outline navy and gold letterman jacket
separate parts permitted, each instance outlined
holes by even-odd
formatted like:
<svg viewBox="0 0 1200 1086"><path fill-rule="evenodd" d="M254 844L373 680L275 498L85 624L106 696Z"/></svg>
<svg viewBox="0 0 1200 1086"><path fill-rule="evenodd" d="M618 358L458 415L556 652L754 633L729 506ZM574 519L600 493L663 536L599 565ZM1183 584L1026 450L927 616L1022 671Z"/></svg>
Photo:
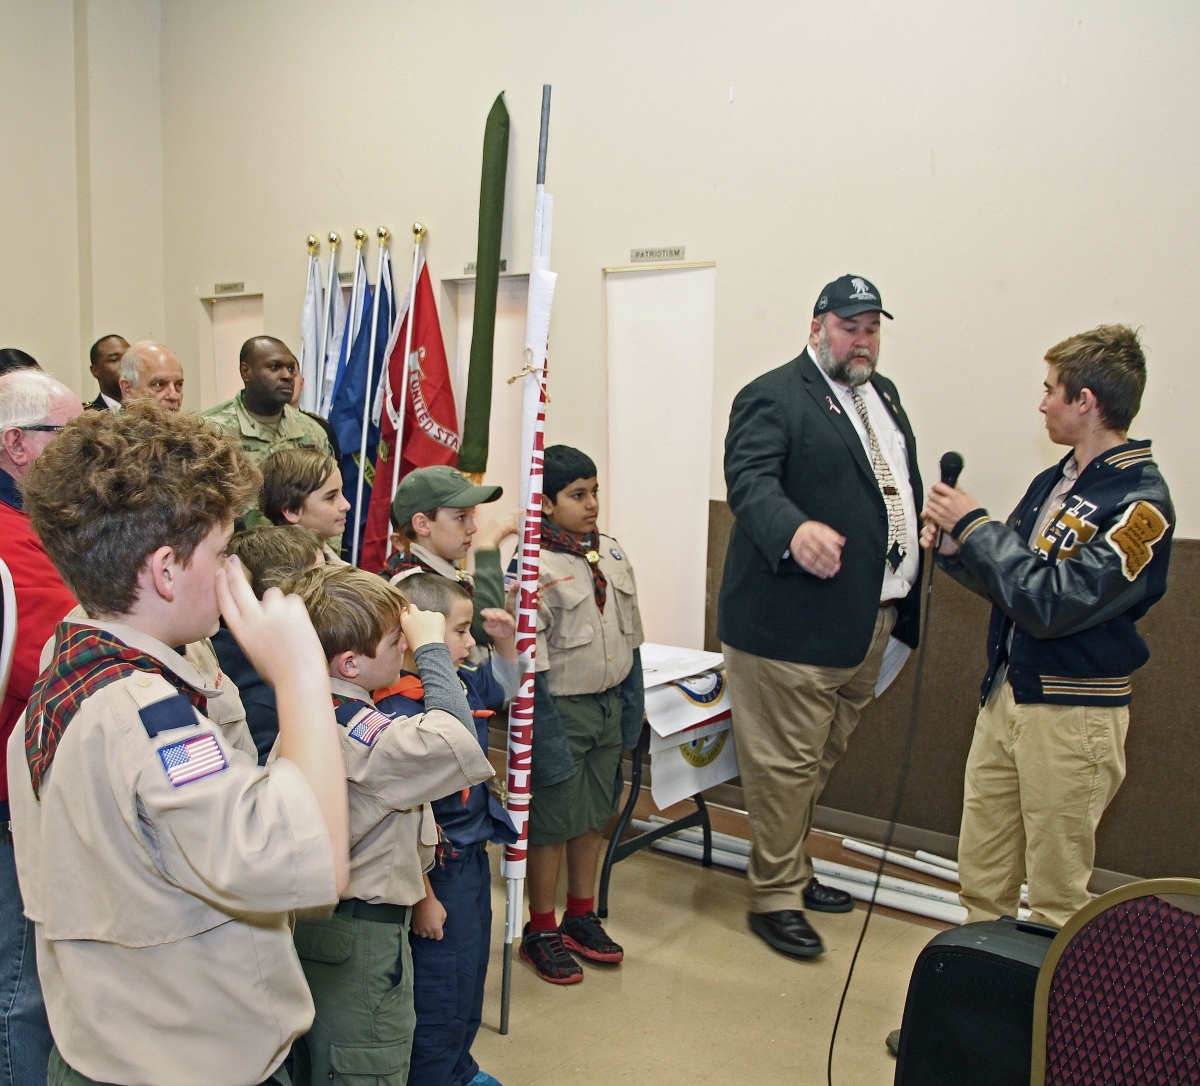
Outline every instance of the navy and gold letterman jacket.
<svg viewBox="0 0 1200 1086"><path fill-rule="evenodd" d="M1134 625L1165 592L1175 511L1166 484L1152 458L1149 441L1130 441L1089 462L1036 541L1028 540L1043 505L1059 481L1069 457L1037 476L1005 525L991 519L984 508L975 510L958 522L951 533L961 548L955 556L937 560L957 581L993 602L988 639L989 667L981 687L981 705L1004 666L1017 703L1122 706L1132 701L1131 674L1149 659L1149 649Z"/></svg>

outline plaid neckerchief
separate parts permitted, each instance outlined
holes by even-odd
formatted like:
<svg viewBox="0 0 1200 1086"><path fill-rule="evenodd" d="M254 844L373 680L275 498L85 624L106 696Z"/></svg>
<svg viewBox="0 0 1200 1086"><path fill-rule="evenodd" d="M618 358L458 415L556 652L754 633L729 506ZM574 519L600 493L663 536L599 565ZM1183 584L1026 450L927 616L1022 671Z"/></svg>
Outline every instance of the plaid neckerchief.
<svg viewBox="0 0 1200 1086"><path fill-rule="evenodd" d="M417 570L443 576L441 572L435 569L408 550L394 552L388 559L384 569L380 575L390 579L399 573ZM473 579L464 571L459 571L455 579L468 594L473 597L474 584Z"/></svg>
<svg viewBox="0 0 1200 1086"><path fill-rule="evenodd" d="M49 768L64 731L84 700L105 686L138 671L159 674L187 696L201 713L207 713L207 697L149 655L128 646L107 632L93 627L60 622L55 629L55 647L53 661L35 682L26 710L25 747L35 796Z"/></svg>
<svg viewBox="0 0 1200 1086"><path fill-rule="evenodd" d="M593 531L579 540L556 525L544 515L541 519L541 547L556 552L573 554L583 557L588 564L592 575L594 596L599 611L603 614L607 596L607 578L599 566L600 558L599 551L600 541L599 532Z"/></svg>

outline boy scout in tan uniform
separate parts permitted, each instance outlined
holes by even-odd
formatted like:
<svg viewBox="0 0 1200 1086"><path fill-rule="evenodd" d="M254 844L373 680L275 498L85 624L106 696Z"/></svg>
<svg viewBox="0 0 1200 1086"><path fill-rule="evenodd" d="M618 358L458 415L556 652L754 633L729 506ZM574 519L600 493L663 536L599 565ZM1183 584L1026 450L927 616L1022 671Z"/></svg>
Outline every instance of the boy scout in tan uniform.
<svg viewBox="0 0 1200 1086"><path fill-rule="evenodd" d="M616 540L596 532L596 466L582 452L563 445L546 449L539 587L536 696L529 837L530 920L520 952L544 980L560 984L576 983L584 977L571 952L592 962L619 963L623 949L607 936L594 911L594 884L603 828L618 808L623 786L621 751L635 746L642 726L643 694L639 647L644 640L632 564ZM564 842L567 850L568 884L567 911L560 925L555 923L554 906L559 865Z"/></svg>
<svg viewBox="0 0 1200 1086"><path fill-rule="evenodd" d="M235 564L227 571L222 554L235 514L257 483L257 475L234 445L195 417L133 404L119 414L88 412L49 445L27 483L26 508L49 553L85 609L103 619L60 622L49 666L33 690L25 718L10 742L9 784L16 858L26 912L35 925L39 972L55 1043L47 1082L54 1086L95 1082L133 1086L246 1086L273 1081L293 1041L312 1022L312 1001L290 938L289 913L334 902L347 877L345 795L334 718L321 710L320 646L299 602L275 591L259 604ZM218 608L279 696L285 755L267 770L236 742L242 715L221 689L169 644L198 642L217 621ZM95 533L130 562L96 562Z"/></svg>
<svg viewBox="0 0 1200 1086"><path fill-rule="evenodd" d="M290 585L308 605L334 671L346 674L345 656L362 667L353 681L331 674L331 686L347 775L350 818L350 880L332 917L299 921L294 938L316 1005L316 1018L310 1032L295 1047L296 1086L325 1082L343 1075L363 1075L379 1086L402 1086L406 1082L415 1020L410 939L411 906L425 897L423 874L433 862L439 834L429 802L489 779L494 773L476 738L466 698L441 635L445 617L407 609L402 594L381 578L350 567L323 567L302 574ZM407 637L412 642L429 709L423 716L393 718L378 710L368 689L389 685L398 677ZM371 654L354 653L336 631L350 611L373 612L377 629Z"/></svg>

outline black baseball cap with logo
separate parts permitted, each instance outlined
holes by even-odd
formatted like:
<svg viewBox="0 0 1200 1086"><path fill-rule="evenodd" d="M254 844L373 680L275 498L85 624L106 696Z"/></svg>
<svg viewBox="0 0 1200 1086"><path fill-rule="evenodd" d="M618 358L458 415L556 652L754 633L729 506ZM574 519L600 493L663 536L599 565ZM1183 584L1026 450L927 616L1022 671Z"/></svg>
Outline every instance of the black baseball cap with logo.
<svg viewBox="0 0 1200 1086"><path fill-rule="evenodd" d="M813 316L818 317L831 311L841 317L850 317L866 312L879 312L885 317L892 319L892 315L882 308L882 301L878 290L871 282L861 277L847 274L823 287L814 308Z"/></svg>
<svg viewBox="0 0 1200 1086"><path fill-rule="evenodd" d="M465 508L498 500L503 492L499 485L475 485L461 471L446 465L437 465L412 470L399 484L391 506L392 517L395 524L402 526L409 523L416 513L429 511L440 507Z"/></svg>

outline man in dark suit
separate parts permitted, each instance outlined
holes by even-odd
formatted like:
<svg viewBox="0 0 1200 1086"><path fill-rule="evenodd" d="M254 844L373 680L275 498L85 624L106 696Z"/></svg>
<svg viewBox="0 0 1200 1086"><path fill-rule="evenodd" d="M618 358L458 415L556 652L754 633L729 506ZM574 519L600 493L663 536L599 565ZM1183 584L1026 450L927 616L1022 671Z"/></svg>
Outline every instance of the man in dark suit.
<svg viewBox="0 0 1200 1086"><path fill-rule="evenodd" d="M725 468L729 504L735 516L720 595L718 632L725 656L739 769L752 831L750 927L774 948L796 957L816 957L825 948L802 910L841 912L853 908L849 894L818 883L803 845L817 800L874 690L889 637L916 648L922 556L917 541L922 495L914 438L894 384L876 373L883 308L875 286L861 277L846 275L826 286L815 305L807 351L747 385L734 400L726 441Z"/></svg>
<svg viewBox="0 0 1200 1086"><path fill-rule="evenodd" d="M111 334L102 337L95 342L90 349L90 372L97 380L99 387L99 393L95 400L86 405L87 410L120 410L123 398L120 386L120 369L123 356L130 345L121 335Z"/></svg>

